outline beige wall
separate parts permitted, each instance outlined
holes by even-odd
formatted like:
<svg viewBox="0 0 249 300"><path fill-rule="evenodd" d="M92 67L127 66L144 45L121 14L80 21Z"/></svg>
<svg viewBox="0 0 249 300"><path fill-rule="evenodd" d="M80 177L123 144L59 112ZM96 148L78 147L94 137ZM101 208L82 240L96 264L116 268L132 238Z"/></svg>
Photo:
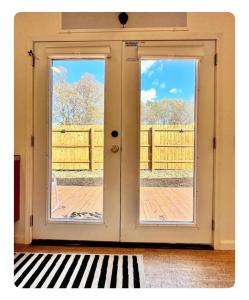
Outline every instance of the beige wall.
<svg viewBox="0 0 249 300"><path fill-rule="evenodd" d="M157 33L161 38L169 39L214 37L218 37L219 64L217 70L218 79L217 84L216 119L216 132L217 140L215 182L215 201L214 205L215 227L214 243L216 249L232 249L234 245L234 135L234 19L232 14L226 13L188 13L188 31L161 31ZM15 241L20 243L29 242L29 229L25 225L28 221L29 200L31 196L32 188L30 177L32 162L32 151L29 138L32 133L32 104L30 100L32 69L27 52L32 46L32 40L79 40L84 38L93 39L104 38L104 33L59 33L59 13L20 13L15 16L15 150L15 154L21 154L21 218L15 225ZM148 36L148 33L124 32L110 32L105 34L105 38L122 39L137 39Z"/></svg>

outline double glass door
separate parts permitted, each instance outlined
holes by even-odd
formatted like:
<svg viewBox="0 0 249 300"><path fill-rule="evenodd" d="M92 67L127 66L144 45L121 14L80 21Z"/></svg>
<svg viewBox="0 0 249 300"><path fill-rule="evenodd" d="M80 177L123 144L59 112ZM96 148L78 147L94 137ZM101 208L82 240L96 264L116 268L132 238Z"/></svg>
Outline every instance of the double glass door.
<svg viewBox="0 0 249 300"><path fill-rule="evenodd" d="M214 104L214 67L213 62L215 46L213 41L174 41L135 42L131 41L106 41L102 42L41 42L35 44L36 65L34 71L34 190L33 213L33 239L81 240L137 242L194 243L212 244L212 203Z"/></svg>

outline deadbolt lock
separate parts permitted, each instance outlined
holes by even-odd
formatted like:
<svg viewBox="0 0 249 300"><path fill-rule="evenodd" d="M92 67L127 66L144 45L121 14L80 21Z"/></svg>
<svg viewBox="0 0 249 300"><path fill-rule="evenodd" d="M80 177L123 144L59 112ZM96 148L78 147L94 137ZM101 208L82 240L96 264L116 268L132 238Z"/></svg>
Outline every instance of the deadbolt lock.
<svg viewBox="0 0 249 300"><path fill-rule="evenodd" d="M112 137L116 138L117 136L118 138L118 131L117 130L113 130L111 133Z"/></svg>

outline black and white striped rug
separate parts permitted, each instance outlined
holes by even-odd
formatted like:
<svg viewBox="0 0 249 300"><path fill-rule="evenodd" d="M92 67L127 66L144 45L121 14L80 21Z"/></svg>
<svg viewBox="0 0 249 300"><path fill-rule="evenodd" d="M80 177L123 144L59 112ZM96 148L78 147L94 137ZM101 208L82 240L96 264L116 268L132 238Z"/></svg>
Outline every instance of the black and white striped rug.
<svg viewBox="0 0 249 300"><path fill-rule="evenodd" d="M15 253L14 262L14 280L16 286L24 288L145 288L145 282L143 264L143 257L140 255L113 255L91 254L45 253Z"/></svg>

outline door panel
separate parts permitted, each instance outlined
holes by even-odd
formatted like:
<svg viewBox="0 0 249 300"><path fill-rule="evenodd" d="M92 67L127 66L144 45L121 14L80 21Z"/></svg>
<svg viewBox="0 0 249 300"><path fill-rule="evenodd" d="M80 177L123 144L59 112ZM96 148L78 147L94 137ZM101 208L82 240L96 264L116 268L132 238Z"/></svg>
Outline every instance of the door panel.
<svg viewBox="0 0 249 300"><path fill-rule="evenodd" d="M121 126L121 101L120 97L121 81L121 42L59 43L52 43L36 43L35 48L36 58L34 96L34 133L35 137L34 158L34 201L33 212L34 216L33 239L98 240L115 241L119 240L120 208L120 152L114 153L110 151L113 144L120 146L120 135L114 139L110 133L114 129L120 132Z"/></svg>
<svg viewBox="0 0 249 300"><path fill-rule="evenodd" d="M136 46L123 43L123 71L122 136L121 201L121 240L137 242L197 243L212 244L212 194L213 172L214 90L214 60L215 46L214 42L141 42ZM188 83L188 88L192 85L193 97L191 111L192 116L189 120L181 118L186 111L190 100L181 100L182 86L173 86L169 83L173 76L177 76L177 82ZM154 87L159 85L169 91L161 95L155 95L161 91ZM163 77L158 77L158 72L162 72L163 67L167 69ZM154 76L155 80L148 85L149 78ZM187 64L191 71L183 71ZM143 79L143 74L146 69L147 77ZM189 147L190 151L186 152L185 146ZM188 82L191 76L193 81ZM171 97L170 92L176 97Z"/></svg>

